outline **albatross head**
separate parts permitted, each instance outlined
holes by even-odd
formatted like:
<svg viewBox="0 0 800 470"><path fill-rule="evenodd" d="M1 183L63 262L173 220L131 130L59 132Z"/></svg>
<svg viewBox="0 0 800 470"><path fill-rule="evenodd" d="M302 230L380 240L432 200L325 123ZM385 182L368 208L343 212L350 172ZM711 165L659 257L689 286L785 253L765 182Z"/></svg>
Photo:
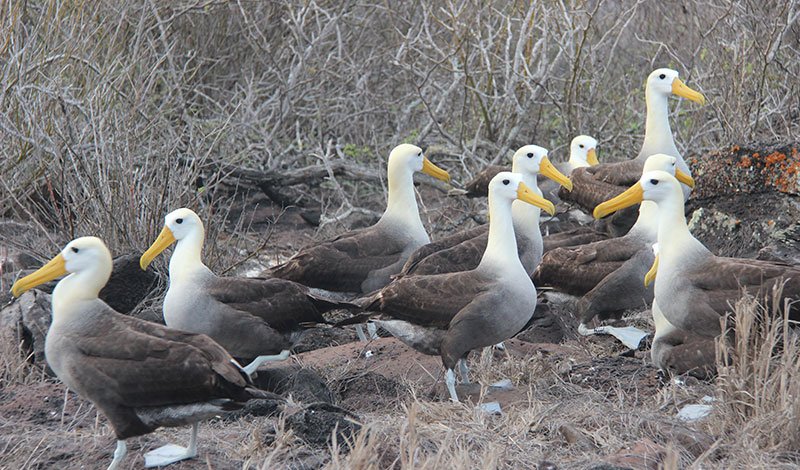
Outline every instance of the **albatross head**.
<svg viewBox="0 0 800 470"><path fill-rule="evenodd" d="M555 207L551 202L536 193L523 182L523 177L520 173L504 172L499 172L491 181L488 188L490 197L506 199L510 202L518 199L544 210L552 215L555 213Z"/></svg>
<svg viewBox="0 0 800 470"><path fill-rule="evenodd" d="M433 177L446 182L451 181L448 172L438 167L432 163L424 156L421 148L410 144L400 144L391 151L388 162L388 172L390 180L394 174L398 174L419 172L420 171Z"/></svg>
<svg viewBox="0 0 800 470"><path fill-rule="evenodd" d="M705 97L700 93L686 86L678 77L678 72L674 70L666 68L661 68L653 71L648 77L646 87L646 93L655 92L665 96L672 94L685 98L700 104L705 104Z"/></svg>
<svg viewBox="0 0 800 470"><path fill-rule="evenodd" d="M680 182L671 174L666 171L657 170L644 172L640 180L630 188L618 196L602 203L595 208L594 215L598 219L614 212L644 201L652 201L660 206L664 203L670 201L678 201L682 206L683 202L683 194Z"/></svg>
<svg viewBox="0 0 800 470"><path fill-rule="evenodd" d="M599 164L596 151L597 140L590 136L586 135L580 135L571 140L570 152L570 156L569 160L573 168L580 167L593 166Z"/></svg>
<svg viewBox="0 0 800 470"><path fill-rule="evenodd" d="M512 158L512 172L535 176L540 173L558 183L571 191L573 186L571 180L560 172L550 161L548 157L548 150L544 148L534 145L526 145L517 150Z"/></svg>
<svg viewBox="0 0 800 470"><path fill-rule="evenodd" d="M174 243L188 238L192 238L202 247L204 236L204 227L202 222L195 212L187 208L180 208L168 214L165 218L165 224L161 232L157 238L148 249L140 258L140 267L144 270L148 267L152 260L167 248Z"/></svg>
<svg viewBox="0 0 800 470"><path fill-rule="evenodd" d="M113 265L111 253L101 239L94 237L81 237L72 241L55 257L42 267L33 273L17 281L12 287L12 295L18 297L27 291L35 287L68 274L74 274L85 273L89 274L85 284L86 288L96 288L95 296L109 279Z"/></svg>

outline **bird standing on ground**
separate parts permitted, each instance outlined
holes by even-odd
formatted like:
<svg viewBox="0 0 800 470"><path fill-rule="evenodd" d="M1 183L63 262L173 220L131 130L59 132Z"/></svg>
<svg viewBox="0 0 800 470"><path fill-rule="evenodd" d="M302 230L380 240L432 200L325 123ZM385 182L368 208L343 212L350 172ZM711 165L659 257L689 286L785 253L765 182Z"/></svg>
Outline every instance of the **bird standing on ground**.
<svg viewBox="0 0 800 470"><path fill-rule="evenodd" d="M275 396L254 388L247 375L224 349L208 337L189 333L119 314L97 297L109 278L112 268L111 254L102 241L94 237L82 237L72 241L54 258L40 269L16 282L11 290L16 298L29 289L67 274L56 286L52 295L52 320L45 342L45 357L53 371L69 388L90 401L107 417L117 437L117 445L109 470L118 469L127 452L125 439L149 433L159 427L193 425L189 448L168 445L145 454L146 466L161 466L196 456L197 422L225 412L240 409L248 399Z"/></svg>

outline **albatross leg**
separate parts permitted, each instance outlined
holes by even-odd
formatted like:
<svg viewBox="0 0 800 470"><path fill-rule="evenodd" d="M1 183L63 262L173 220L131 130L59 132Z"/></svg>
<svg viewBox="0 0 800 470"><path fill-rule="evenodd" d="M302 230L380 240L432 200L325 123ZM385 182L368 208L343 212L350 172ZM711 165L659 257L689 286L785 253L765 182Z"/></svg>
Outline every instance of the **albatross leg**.
<svg viewBox="0 0 800 470"><path fill-rule="evenodd" d="M117 445L113 457L112 461L106 470L117 470L125 457L127 453L127 448L126 444L124 440L117 440Z"/></svg>
<svg viewBox="0 0 800 470"><path fill-rule="evenodd" d="M369 334L371 339L379 339L379 337L377 333L377 326L376 324L372 322L368 322L367 325L367 331Z"/></svg>
<svg viewBox="0 0 800 470"><path fill-rule="evenodd" d="M148 468L164 466L183 460L196 457L197 453L197 443L198 423L195 422L192 426L192 434L188 448L172 444L168 444L145 454L145 467Z"/></svg>
<svg viewBox="0 0 800 470"><path fill-rule="evenodd" d="M243 369L248 375L252 375L258 368L261 364L265 362L276 361L280 361L284 360L288 358L290 354L290 350L283 350L280 354L274 355L265 355L259 356L255 359L248 365L243 368Z"/></svg>
<svg viewBox="0 0 800 470"><path fill-rule="evenodd" d="M506 349L505 343L501 341L495 345L494 344L494 348L500 351L505 351Z"/></svg>
<svg viewBox="0 0 800 470"><path fill-rule="evenodd" d="M448 391L450 395L450 401L458 403L459 401L455 388L456 379L453 369L447 369L445 376L445 381Z"/></svg>
<svg viewBox="0 0 800 470"><path fill-rule="evenodd" d="M358 339L362 342L368 342L368 341L364 333L363 328L361 324L356 324L355 327Z"/></svg>
<svg viewBox="0 0 800 470"><path fill-rule="evenodd" d="M461 358L458 362L459 372L461 380L460 384L470 384L469 377L469 369L465 358Z"/></svg>

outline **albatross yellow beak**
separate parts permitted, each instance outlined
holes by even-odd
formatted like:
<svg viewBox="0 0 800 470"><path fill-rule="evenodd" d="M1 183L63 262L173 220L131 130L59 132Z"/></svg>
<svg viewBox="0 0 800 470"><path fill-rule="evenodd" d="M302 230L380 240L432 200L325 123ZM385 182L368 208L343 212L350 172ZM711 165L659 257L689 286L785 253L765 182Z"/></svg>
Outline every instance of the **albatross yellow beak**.
<svg viewBox="0 0 800 470"><path fill-rule="evenodd" d="M691 176L685 173L678 169L676 169L675 176L678 181L682 183L691 188L695 188L695 182Z"/></svg>
<svg viewBox="0 0 800 470"><path fill-rule="evenodd" d="M638 203L642 202L644 193L643 189L640 183L638 181L636 184L618 196L602 203L595 207L593 214L596 219L600 219L612 213Z"/></svg>
<svg viewBox="0 0 800 470"><path fill-rule="evenodd" d="M588 150L587 155L587 161L591 167L599 164L599 162L595 148L593 148Z"/></svg>
<svg viewBox="0 0 800 470"><path fill-rule="evenodd" d="M450 182L450 176L448 172L438 167L431 162L425 157L423 157L423 165L422 172L431 176L435 178L446 182Z"/></svg>
<svg viewBox="0 0 800 470"><path fill-rule="evenodd" d="M33 273L19 280L13 284L11 291L14 297L19 297L25 292L37 286L67 274L66 263L64 257L59 254L42 267Z"/></svg>
<svg viewBox="0 0 800 470"><path fill-rule="evenodd" d="M539 172L543 175L558 183L570 191L573 189L573 185L570 179L564 175L549 161L548 157L544 156L541 161L540 164Z"/></svg>
<svg viewBox="0 0 800 470"><path fill-rule="evenodd" d="M654 281L657 273L659 262L659 255L656 255L653 264L649 270L646 274L644 278L644 286L647 287Z"/></svg>
<svg viewBox="0 0 800 470"><path fill-rule="evenodd" d="M523 183L520 181L517 191L517 198L523 201L545 210L551 216L555 214L555 207L552 202L540 196Z"/></svg>
<svg viewBox="0 0 800 470"><path fill-rule="evenodd" d="M142 270L146 270L149 265L156 256L157 256L173 243L176 241L176 240L171 230L166 225L162 230L157 238L148 249L140 258L140 266Z"/></svg>
<svg viewBox="0 0 800 470"><path fill-rule="evenodd" d="M685 85L679 78L675 78L672 83L672 93L676 95L690 100L703 105L705 104L705 97L701 93L694 90Z"/></svg>

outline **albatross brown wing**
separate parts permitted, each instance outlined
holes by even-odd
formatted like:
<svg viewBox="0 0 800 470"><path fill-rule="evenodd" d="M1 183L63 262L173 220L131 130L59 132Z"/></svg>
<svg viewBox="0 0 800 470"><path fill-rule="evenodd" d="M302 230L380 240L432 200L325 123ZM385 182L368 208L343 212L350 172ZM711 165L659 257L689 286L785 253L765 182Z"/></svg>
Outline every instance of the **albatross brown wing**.
<svg viewBox="0 0 800 470"><path fill-rule="evenodd" d="M468 197L484 197L488 196L488 187L491 180L499 173L503 171L508 171L507 167L496 165L490 165L482 170L471 180L464 186Z"/></svg>
<svg viewBox="0 0 800 470"><path fill-rule="evenodd" d="M360 292L362 284L373 271L384 268L400 261L405 249L404 244L385 236L376 226L348 233L326 242L302 250L283 264L269 270L272 276L298 282L307 286L335 291Z"/></svg>
<svg viewBox="0 0 800 470"><path fill-rule="evenodd" d="M481 294L491 289L494 283L474 270L470 271L428 276L409 276L396 280L371 297L371 302L365 306L365 310L371 310L384 313L393 318L406 321L417 325L441 328L445 328L459 311Z"/></svg>
<svg viewBox="0 0 800 470"><path fill-rule="evenodd" d="M409 274L420 275L427 275L467 271L477 268L486 249L488 238L488 229L473 237L448 248L433 253L421 260L409 270Z"/></svg>
<svg viewBox="0 0 800 470"><path fill-rule="evenodd" d="M250 314L266 322L273 328L281 332L288 332L296 328L300 323L325 321L316 305L307 294L307 289L303 286L294 282L276 278L267 279L230 277L219 277L206 286L209 294L213 299L233 309Z"/></svg>
<svg viewBox="0 0 800 470"><path fill-rule="evenodd" d="M615 197L637 181L641 176L643 163L635 160L611 164L603 164L591 167L578 168L573 171L570 178L574 184L571 192L563 188L559 190L559 197L565 201L573 201L591 213L598 204ZM634 178L630 177L631 171L638 168ZM622 170L618 176L615 170Z"/></svg>
<svg viewBox="0 0 800 470"><path fill-rule="evenodd" d="M484 233L488 233L488 224L484 224L451 235L436 241L426 244L414 251L404 265L399 275L403 275L413 273L417 265L428 257L440 251L450 248Z"/></svg>

